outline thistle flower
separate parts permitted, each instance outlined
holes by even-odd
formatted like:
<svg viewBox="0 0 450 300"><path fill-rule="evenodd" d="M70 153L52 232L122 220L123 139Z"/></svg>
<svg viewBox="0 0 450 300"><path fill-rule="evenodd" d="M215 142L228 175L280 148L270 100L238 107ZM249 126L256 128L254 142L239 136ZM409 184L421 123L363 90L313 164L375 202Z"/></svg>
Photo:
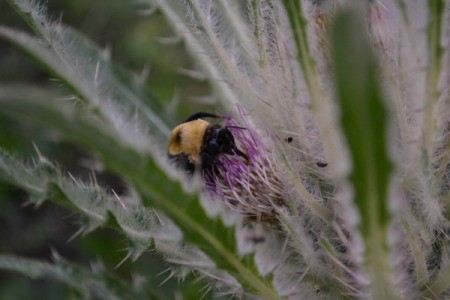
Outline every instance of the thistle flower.
<svg viewBox="0 0 450 300"><path fill-rule="evenodd" d="M286 203L283 198L284 188L279 175L276 159L269 147L272 141L268 131L265 140L253 129L247 118L243 109L239 108L240 117L241 123L230 116L226 120L225 126L229 126L235 139L237 146L248 156L248 160L242 158L237 156L227 156L223 155L219 157L216 168L210 171L204 171L203 175L206 191L213 197L225 202L232 210L247 218L259 221L266 221L275 218L276 208L281 206ZM235 128L243 125L245 129Z"/></svg>

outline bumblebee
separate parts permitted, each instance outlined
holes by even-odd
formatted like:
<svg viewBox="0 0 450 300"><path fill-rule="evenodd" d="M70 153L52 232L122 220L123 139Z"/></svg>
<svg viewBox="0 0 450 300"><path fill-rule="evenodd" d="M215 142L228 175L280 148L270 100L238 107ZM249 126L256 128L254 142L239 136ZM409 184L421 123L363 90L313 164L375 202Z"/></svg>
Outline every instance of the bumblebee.
<svg viewBox="0 0 450 300"><path fill-rule="evenodd" d="M182 123L173 129L170 136L168 147L168 152L169 158L177 164L181 168L185 169L188 174L192 174L198 167L202 170L212 170L218 162L219 156L223 154L230 155L238 155L248 161L248 156L243 152L237 148L234 137L229 128L233 128L246 129L242 127L232 126L223 126L219 124L211 124L201 118L212 118L219 119L224 117L219 115L203 112L199 112L190 116Z"/></svg>

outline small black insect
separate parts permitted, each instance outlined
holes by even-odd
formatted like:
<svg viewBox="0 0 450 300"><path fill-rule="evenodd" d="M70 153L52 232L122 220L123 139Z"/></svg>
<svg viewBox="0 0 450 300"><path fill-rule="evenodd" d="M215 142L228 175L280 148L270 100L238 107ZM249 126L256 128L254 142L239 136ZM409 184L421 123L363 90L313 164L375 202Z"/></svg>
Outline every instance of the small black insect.
<svg viewBox="0 0 450 300"><path fill-rule="evenodd" d="M329 163L323 162L318 162L316 163L318 167L323 168L329 165L327 164Z"/></svg>

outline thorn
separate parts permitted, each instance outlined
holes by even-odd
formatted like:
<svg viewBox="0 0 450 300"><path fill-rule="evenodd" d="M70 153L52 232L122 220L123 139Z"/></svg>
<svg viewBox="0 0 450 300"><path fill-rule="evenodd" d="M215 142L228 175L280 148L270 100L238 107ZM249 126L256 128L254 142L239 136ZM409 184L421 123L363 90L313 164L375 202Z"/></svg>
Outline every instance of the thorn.
<svg viewBox="0 0 450 300"><path fill-rule="evenodd" d="M102 56L103 56L105 60L110 60L111 56L111 46L109 45L107 45L102 52Z"/></svg>
<svg viewBox="0 0 450 300"><path fill-rule="evenodd" d="M184 75L188 77L199 81L203 81L206 80L206 76L203 72L196 70L191 70L183 68L178 68L177 71L180 74Z"/></svg>
<svg viewBox="0 0 450 300"><path fill-rule="evenodd" d="M138 10L138 15L140 16L147 17L153 15L157 10L157 6L155 5L150 5L149 8L143 9Z"/></svg>
<svg viewBox="0 0 450 300"><path fill-rule="evenodd" d="M386 10L384 11L389 11L388 8L380 1L378 0L376 1L378 5L379 5L384 9Z"/></svg>
<svg viewBox="0 0 450 300"><path fill-rule="evenodd" d="M74 176L68 171L67 172L68 174L71 179L73 180L75 184L80 185L80 184Z"/></svg>
<svg viewBox="0 0 450 300"><path fill-rule="evenodd" d="M158 277L169 271L171 271L170 268L168 268L164 270L157 274L156 277Z"/></svg>
<svg viewBox="0 0 450 300"><path fill-rule="evenodd" d="M78 213L74 212L71 211L66 214L68 215L63 216L63 219L66 220L73 217L77 215L77 214Z"/></svg>
<svg viewBox="0 0 450 300"><path fill-rule="evenodd" d="M205 290L203 294L200 299L201 300L203 300L206 296L211 290L212 289L211 286L205 285L205 287L201 289L205 289Z"/></svg>
<svg viewBox="0 0 450 300"><path fill-rule="evenodd" d="M164 280L158 285L159 287L163 285L169 280L173 277L174 273L172 272L171 272L168 277Z"/></svg>
<svg viewBox="0 0 450 300"><path fill-rule="evenodd" d="M74 95L68 95L66 96L57 98L57 100L62 101L73 101L77 99Z"/></svg>
<svg viewBox="0 0 450 300"><path fill-rule="evenodd" d="M144 83L149 77L151 71L151 67L149 65L145 64L142 70L140 75L139 75L138 79L140 83Z"/></svg>
<svg viewBox="0 0 450 300"><path fill-rule="evenodd" d="M97 85L98 83L98 78L100 65L100 61L98 61L96 65L94 77L94 84Z"/></svg>
<svg viewBox="0 0 450 300"><path fill-rule="evenodd" d="M180 36L173 36L171 37L157 37L155 40L161 44L164 45L175 45L179 43L182 39Z"/></svg>
<svg viewBox="0 0 450 300"><path fill-rule="evenodd" d="M67 239L66 243L69 243L73 241L74 239L82 234L84 230L84 228L81 228L75 232L71 237L68 238L70 239Z"/></svg>
<svg viewBox="0 0 450 300"><path fill-rule="evenodd" d="M62 10L58 19L58 23L57 21L59 27L60 26L61 26L62 21L63 17L63 12Z"/></svg>
<svg viewBox="0 0 450 300"><path fill-rule="evenodd" d="M295 290L298 286L303 280L306 275L310 270L310 267L308 266L298 280L291 288L287 293L287 295L293 295L295 292Z"/></svg>
<svg viewBox="0 0 450 300"><path fill-rule="evenodd" d="M34 141L32 143L33 147L36 152L39 159L41 162L44 158L43 155L42 155Z"/></svg>
<svg viewBox="0 0 450 300"><path fill-rule="evenodd" d="M34 203L30 200L28 200L24 202L19 206L22 208L24 208L28 206L33 204Z"/></svg>
<svg viewBox="0 0 450 300"><path fill-rule="evenodd" d="M164 223L160 217L155 209L153 209L153 211L155 214L158 220L161 225L164 225Z"/></svg>
<svg viewBox="0 0 450 300"><path fill-rule="evenodd" d="M55 262L62 259L62 258L54 247L50 246L50 249L53 261Z"/></svg>
<svg viewBox="0 0 450 300"><path fill-rule="evenodd" d="M94 186L98 186L98 183L95 172L93 169L90 169L90 173L89 175L91 182Z"/></svg>
<svg viewBox="0 0 450 300"><path fill-rule="evenodd" d="M114 269L118 269L127 259L131 257L131 253L128 253L114 268Z"/></svg>
<svg viewBox="0 0 450 300"><path fill-rule="evenodd" d="M126 209L126 207L124 203L123 203L118 195L114 190L114 189L111 188L111 190L120 204L121 204L124 209Z"/></svg>

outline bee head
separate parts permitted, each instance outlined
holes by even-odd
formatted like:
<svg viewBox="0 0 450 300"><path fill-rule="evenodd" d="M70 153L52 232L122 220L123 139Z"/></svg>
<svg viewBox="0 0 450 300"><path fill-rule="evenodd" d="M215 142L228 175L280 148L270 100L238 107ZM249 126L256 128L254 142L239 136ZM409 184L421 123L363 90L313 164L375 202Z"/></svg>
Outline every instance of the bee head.
<svg viewBox="0 0 450 300"><path fill-rule="evenodd" d="M246 129L241 127L236 127L216 125L210 125L207 129L205 134L204 141L204 151L212 155L216 156L220 154L237 154L244 158L248 161L248 156L237 148L234 137L229 128L233 128Z"/></svg>

